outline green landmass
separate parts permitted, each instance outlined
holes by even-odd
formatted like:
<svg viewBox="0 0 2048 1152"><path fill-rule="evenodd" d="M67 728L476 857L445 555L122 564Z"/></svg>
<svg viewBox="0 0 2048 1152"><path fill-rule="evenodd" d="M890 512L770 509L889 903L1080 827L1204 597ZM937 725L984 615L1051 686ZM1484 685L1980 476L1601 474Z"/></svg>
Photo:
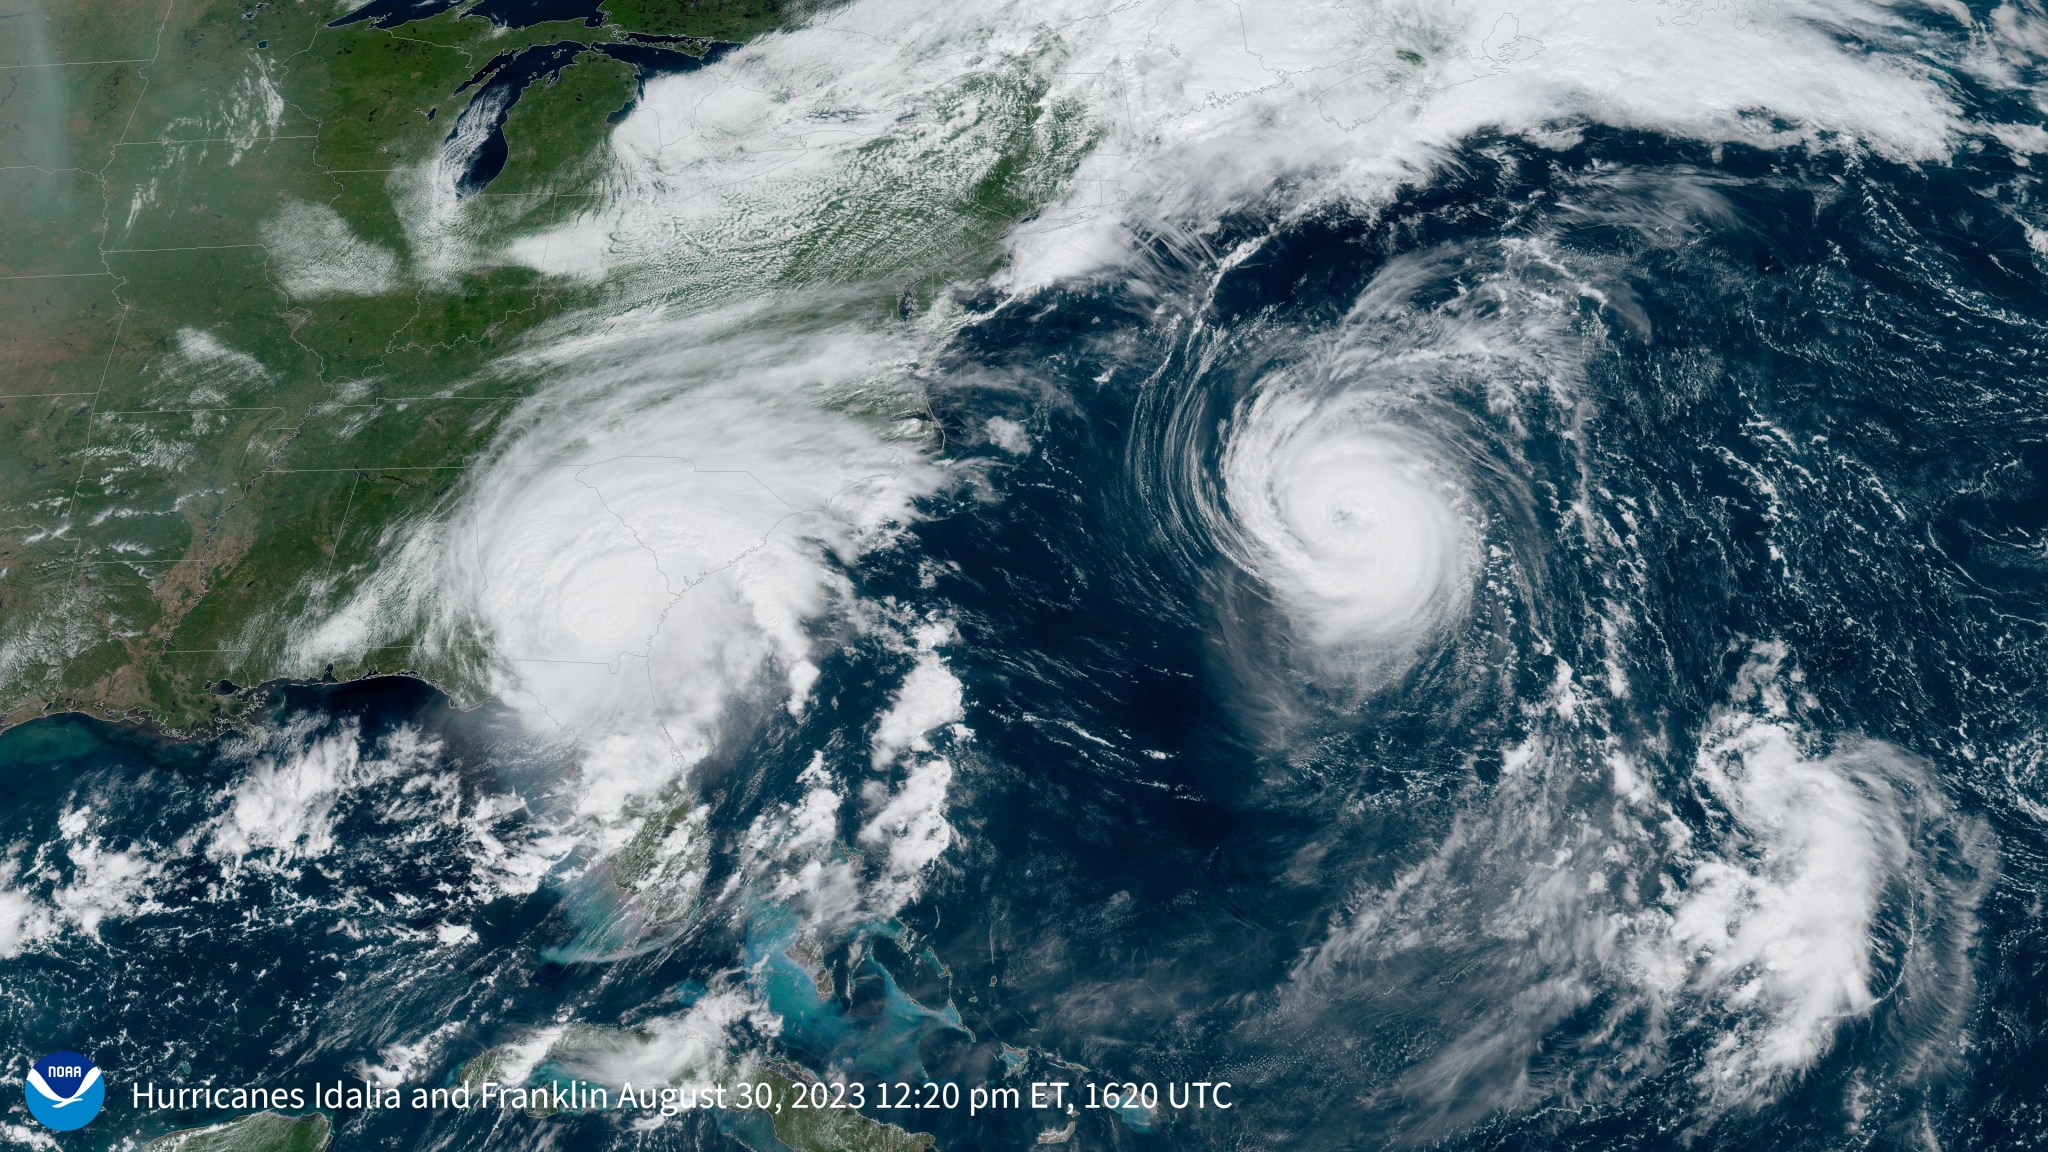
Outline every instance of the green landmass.
<svg viewBox="0 0 2048 1152"><path fill-rule="evenodd" d="M319 3L76 0L10 14L0 63L17 67L0 96L0 193L13 207L0 239L0 727L57 708L149 717L178 729L235 711L218 681L269 679L250 621L285 611L323 574L345 583L374 567L384 527L440 501L525 391L515 381L486 397L466 394L461 383L537 327L597 295L515 267L464 268L440 277L407 276L351 294L297 293L263 224L294 203L340 224L361 248L416 267L422 260L393 171L430 162L473 91L457 90L496 56L533 45L616 43L637 32L702 38L668 46L701 54L707 42L759 35L798 13L789 2L706 0L614 3L599 28L576 20L508 30L457 9L386 29L367 21L328 27L346 9ZM507 165L485 194L487 225L505 236L556 222L598 176L607 119L635 97L634 68L584 50L553 79L532 85L506 118ZM337 673L351 677L410 666L405 646L367 653Z"/></svg>
<svg viewBox="0 0 2048 1152"><path fill-rule="evenodd" d="M755 1152L935 1152L936 1142L930 1134L910 1132L849 1109L798 1109L786 1107L769 1113L729 1111L720 1118L731 1123L733 1136ZM613 1053L651 1041L649 1034L579 1025L567 1029L530 1068L525 1066L513 1046L492 1047L465 1063L456 1079L477 1094L487 1080L514 1086L539 1086L575 1075L581 1059ZM710 1082L731 1089L741 1080L770 1083L777 1100L788 1101L798 1085L818 1085L820 1078L801 1066L777 1059L721 1070ZM527 1109L526 1115L541 1119L553 1114L553 1108Z"/></svg>
<svg viewBox="0 0 2048 1152"><path fill-rule="evenodd" d="M849 1109L783 1109L771 1115L773 1137L783 1147L778 1149L750 1140L744 1128L736 1133L739 1139L758 1152L933 1152L937 1143L931 1134L910 1132ZM819 1078L797 1065L770 1061L757 1069L759 1079L772 1083L777 1099L788 1100L797 1085L819 1084Z"/></svg>
<svg viewBox="0 0 2048 1152"><path fill-rule="evenodd" d="M571 320L659 302L686 308L727 304L735 293L852 285L815 306L892 318L996 267L1003 232L1047 203L1098 137L1076 102L1051 96L1057 49L1023 49L919 94L890 129L806 176L793 199L744 188L721 192L764 218L655 286L544 272L498 255L518 240L577 219L614 184L611 127L641 93L642 75L604 46L701 54L808 19L816 0L603 0L602 18L506 29L468 10L472 2L384 28L331 0L0 0L0 408L0 728L60 709L147 720L181 732L240 717L253 685L280 677L418 672L463 697L467 658L398 634L310 669L286 650L285 635L369 586L400 527L445 513L457 486L546 379L503 369L508 357ZM547 51L558 67L526 88L504 119L505 167L463 206L461 258L448 258L418 191L494 64L524 50ZM689 796L670 794L614 862L614 876L656 923L685 919L692 890L672 873L702 866L655 850L678 826L703 815ZM851 1111L787 1112L742 1137L765 1152L926 1152L934 1141ZM153 1140L150 1152L323 1152L328 1119L263 1114ZM488 1050L459 1072L464 1083L511 1075L539 1083L592 1048L646 1041L629 1033L572 1027L529 1069L513 1049ZM880 423L902 418L900 396L845 399ZM832 980L814 941L792 951L824 995ZM765 1074L786 1090L812 1074L778 1063Z"/></svg>
<svg viewBox="0 0 2048 1152"><path fill-rule="evenodd" d="M774 29L817 5L792 4L787 0L611 0L605 0L601 6L609 18L621 24L651 34L737 40Z"/></svg>
<svg viewBox="0 0 2048 1152"><path fill-rule="evenodd" d="M143 1146L143 1152L325 1152L331 1137L331 1126L325 1115L318 1112L294 1118L273 1112L261 1112L216 1125L173 1132L150 1141Z"/></svg>
<svg viewBox="0 0 2048 1152"><path fill-rule="evenodd" d="M1 22L0 191L10 209L0 240L0 728L59 709L151 721L181 732L241 716L249 686L280 678L417 672L467 701L483 684L477 650L423 649L416 634L384 635L320 668L288 647L293 627L328 618L387 560L396 528L444 513L464 476L543 381L501 367L549 325L649 303L649 290L494 258L515 241L577 218L611 188L610 126L641 91L636 68L598 49L627 44L698 54L806 19L819 4L797 0L604 0L602 18L507 29L458 6L385 28L370 19L330 26L348 7L336 0L0 0L32 7ZM1098 137L1076 103L1049 96L1055 49L1009 56L919 97L902 130L848 151L797 193L803 208L756 232L736 232L652 289L683 308L729 303L733 290L861 285L878 317L932 304L946 284L994 269L1002 231L1044 205ZM560 53L559 68L528 86L504 120L505 167L462 207L463 258L448 257L418 190L492 64L526 48ZM746 215L781 193L724 189Z"/></svg>

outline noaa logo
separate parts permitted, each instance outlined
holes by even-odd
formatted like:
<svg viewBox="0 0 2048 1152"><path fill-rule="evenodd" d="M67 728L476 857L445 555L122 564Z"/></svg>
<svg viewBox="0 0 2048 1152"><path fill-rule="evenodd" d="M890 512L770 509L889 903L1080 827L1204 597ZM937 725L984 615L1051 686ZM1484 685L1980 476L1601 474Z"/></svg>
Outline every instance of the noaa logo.
<svg viewBox="0 0 2048 1152"><path fill-rule="evenodd" d="M59 1051L40 1058L31 1065L25 1089L27 1106L34 1118L47 1128L58 1131L72 1131L83 1127L98 1115L104 1102L105 1088L100 1071L91 1060L75 1052Z"/></svg>

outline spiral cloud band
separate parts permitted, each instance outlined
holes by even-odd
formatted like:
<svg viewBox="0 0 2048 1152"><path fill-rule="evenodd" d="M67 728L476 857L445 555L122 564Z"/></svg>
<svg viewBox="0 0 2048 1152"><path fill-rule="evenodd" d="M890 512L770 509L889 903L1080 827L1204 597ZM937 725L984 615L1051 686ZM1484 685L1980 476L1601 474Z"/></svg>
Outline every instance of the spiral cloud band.
<svg viewBox="0 0 2048 1152"><path fill-rule="evenodd" d="M1355 399L1341 396L1319 405L1295 390L1268 391L1245 406L1229 437L1222 464L1239 562L1268 583L1318 646L1391 645L1414 635L1457 606L1466 568L1467 528L1441 478L1389 430L1386 419Z"/></svg>

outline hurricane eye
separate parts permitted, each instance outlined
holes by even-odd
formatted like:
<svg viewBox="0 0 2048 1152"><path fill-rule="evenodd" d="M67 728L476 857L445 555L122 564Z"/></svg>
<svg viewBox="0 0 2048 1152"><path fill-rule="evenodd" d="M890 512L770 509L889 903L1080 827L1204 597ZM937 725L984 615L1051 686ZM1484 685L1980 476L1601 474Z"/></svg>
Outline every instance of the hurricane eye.
<svg viewBox="0 0 2048 1152"><path fill-rule="evenodd" d="M1427 448L1387 417L1366 414L1357 395L1314 397L1286 380L1245 404L1222 455L1226 521L1218 526L1239 565L1265 583L1315 645L1330 647L1383 647L1409 642L1452 613L1463 600L1470 529L1448 477L1424 455Z"/></svg>

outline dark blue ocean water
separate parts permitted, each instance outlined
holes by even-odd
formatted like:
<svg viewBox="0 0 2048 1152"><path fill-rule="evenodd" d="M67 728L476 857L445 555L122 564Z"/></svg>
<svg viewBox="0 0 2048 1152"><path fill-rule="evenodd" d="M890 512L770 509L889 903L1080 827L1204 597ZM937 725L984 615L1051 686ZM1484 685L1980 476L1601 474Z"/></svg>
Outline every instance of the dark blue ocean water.
<svg viewBox="0 0 2048 1152"><path fill-rule="evenodd" d="M1204 234L1160 234L1138 276L983 301L933 377L932 404L955 458L985 478L936 499L906 545L849 573L863 596L947 605L972 732L947 801L957 838L919 902L832 945L828 995L790 958L786 911L727 880L755 816L797 798L814 748L859 777L869 732L910 657L853 642L824 662L818 706L799 720L763 703L703 773L713 900L683 924L652 927L580 857L522 893L498 869L574 802L569 764L493 706L465 713L410 679L270 688L246 730L191 743L61 715L0 734L0 828L18 891L69 917L0 963L0 1034L17 1054L67 1046L93 1055L115 1085L94 1148L220 1115L133 1115L117 1102L133 1081L310 1082L430 1051L408 1082L447 1082L471 1056L558 1018L633 1028L725 985L751 988L781 1021L755 1042L812 1068L862 1078L1001 1083L1013 1064L1035 1078L1232 1081L1238 1107L1168 1116L1081 1115L1071 1148L2026 1148L2048 1109L2048 941L2041 928L2048 803L2048 276L2011 211L2036 193L2032 171L1994 145L1947 169L1718 148L1590 129L1568 149L1475 139L1441 177L1371 217L1335 210L1280 224L1254 208ZM1390 420L1457 477L1482 543L1463 610L1408 656L1362 671L1319 663L1216 522L1224 452L1269 380L1338 364L1330 388L1374 388ZM1738 874L1750 888L1731 914L1813 954L1830 911L1827 846L1797 851L1801 827L1841 827L1878 850L1856 952L1868 1001L1840 1011L1787 952L1712 980L1664 913ZM614 1117L341 1113L337 1147L733 1147L711 1115L635 1133ZM254 780L316 747L358 750L316 829L241 853L227 839ZM1772 806L1769 763L1717 784L1700 755L1712 732L1750 716L1796 735L1847 808ZM957 1149L1028 1146L1056 1117L928 1112L900 1122ZM1022 424L1033 450L1017 457L988 442L991 416ZM1643 798L1625 803L1610 756L1627 757ZM160 871L131 884L123 853Z"/></svg>

